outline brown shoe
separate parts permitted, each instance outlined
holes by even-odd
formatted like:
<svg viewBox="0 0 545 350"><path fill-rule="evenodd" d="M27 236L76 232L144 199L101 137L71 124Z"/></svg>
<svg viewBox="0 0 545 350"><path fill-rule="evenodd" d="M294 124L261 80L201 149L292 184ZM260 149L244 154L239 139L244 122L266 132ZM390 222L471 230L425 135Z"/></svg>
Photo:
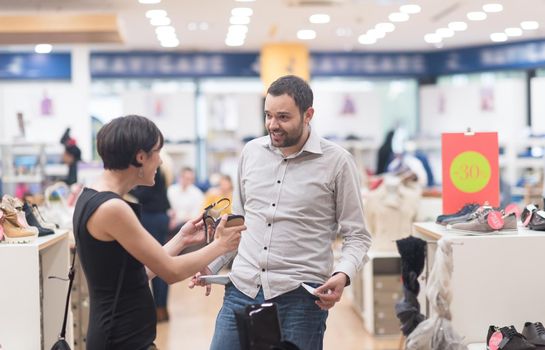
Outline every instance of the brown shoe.
<svg viewBox="0 0 545 350"><path fill-rule="evenodd" d="M165 322L169 320L169 315L166 307L157 307L156 310L157 320L158 324L160 322Z"/></svg>

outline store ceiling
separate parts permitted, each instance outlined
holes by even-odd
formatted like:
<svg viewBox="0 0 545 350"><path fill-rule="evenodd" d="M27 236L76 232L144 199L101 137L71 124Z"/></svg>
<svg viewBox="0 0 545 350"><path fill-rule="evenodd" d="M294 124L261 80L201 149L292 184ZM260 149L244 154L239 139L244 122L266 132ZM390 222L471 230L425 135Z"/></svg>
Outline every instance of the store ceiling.
<svg viewBox="0 0 545 350"><path fill-rule="evenodd" d="M152 9L166 10L180 44L169 50L216 51L258 51L265 43L292 42L303 42L313 51L383 51L448 49L462 46L491 44L490 35L496 32L504 32L507 27L519 27L522 21L538 21L539 29L523 31L521 36L509 38L507 42L545 38L545 0L429 0L411 1L389 0L257 0L253 2L240 2L233 0L163 0L158 4L141 4L136 0L0 0L0 16L25 15L47 16L51 14L85 14L108 13L117 15L124 44L92 45L101 49L154 50L163 50L155 34L155 28L146 17L146 11ZM420 13L410 15L409 21L394 23L397 28L372 45L363 45L358 42L358 37L382 22L389 22L388 15L399 10L400 5L417 4L422 8ZM248 7L253 10L248 27L248 33L242 46L230 47L225 44L231 12L234 7ZM464 21L468 24L467 30L455 33L453 37L443 39L439 45L424 42L424 36L454 21ZM503 4L503 12L489 14L485 21L468 21L467 12L482 11L483 5L493 2ZM317 13L328 14L332 20L326 24L309 24L309 16ZM312 29L316 31L316 39L301 41L295 36L299 29ZM3 41L0 35L0 48L10 48L14 42Z"/></svg>

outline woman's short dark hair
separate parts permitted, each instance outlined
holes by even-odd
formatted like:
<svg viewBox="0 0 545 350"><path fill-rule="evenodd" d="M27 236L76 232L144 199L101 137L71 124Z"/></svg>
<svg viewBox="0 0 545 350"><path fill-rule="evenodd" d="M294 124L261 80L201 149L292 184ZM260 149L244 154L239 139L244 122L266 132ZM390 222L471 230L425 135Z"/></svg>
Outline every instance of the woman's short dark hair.
<svg viewBox="0 0 545 350"><path fill-rule="evenodd" d="M302 79L293 75L287 75L279 78L271 84L266 93L275 96L280 96L286 94L294 99L296 105L299 109L302 117L304 115L305 111L313 105L313 93L309 85Z"/></svg>
<svg viewBox="0 0 545 350"><path fill-rule="evenodd" d="M162 133L153 122L144 117L135 115L129 115L127 116L119 117L112 120L101 128L97 135L97 150L104 163L104 169L117 170L127 169L131 165L138 167L143 166L136 159L137 153L141 150L149 153L157 143L162 147L164 140Z"/></svg>

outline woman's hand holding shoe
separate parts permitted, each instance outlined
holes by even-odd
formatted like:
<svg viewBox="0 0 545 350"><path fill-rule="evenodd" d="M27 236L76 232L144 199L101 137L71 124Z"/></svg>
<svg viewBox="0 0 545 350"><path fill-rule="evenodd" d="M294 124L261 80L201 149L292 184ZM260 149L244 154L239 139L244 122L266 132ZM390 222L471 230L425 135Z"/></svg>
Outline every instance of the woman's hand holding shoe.
<svg viewBox="0 0 545 350"><path fill-rule="evenodd" d="M178 233L182 238L183 248L196 244L204 242L205 237L204 227L201 216L198 217L186 222L182 227Z"/></svg>

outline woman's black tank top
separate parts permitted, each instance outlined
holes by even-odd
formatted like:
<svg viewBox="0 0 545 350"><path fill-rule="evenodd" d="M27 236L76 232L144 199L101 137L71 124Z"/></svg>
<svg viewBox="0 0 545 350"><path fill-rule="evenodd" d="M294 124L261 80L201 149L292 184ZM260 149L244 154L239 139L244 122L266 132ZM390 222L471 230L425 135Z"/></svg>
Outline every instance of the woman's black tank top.
<svg viewBox="0 0 545 350"><path fill-rule="evenodd" d="M106 339L111 325L113 304L123 261L127 258L125 271L113 322L113 327L109 336L111 349L125 349L129 350L146 349L153 343L156 335L156 318L155 307L144 266L130 255L117 241L107 242L98 240L91 236L86 227L89 219L100 205L111 199L122 199L119 195L112 192L99 192L85 187L76 204L73 219L73 224L78 255L87 280L90 299L90 306L89 325L86 344L88 350L101 350L106 349ZM138 205L127 202L139 218L140 212Z"/></svg>

